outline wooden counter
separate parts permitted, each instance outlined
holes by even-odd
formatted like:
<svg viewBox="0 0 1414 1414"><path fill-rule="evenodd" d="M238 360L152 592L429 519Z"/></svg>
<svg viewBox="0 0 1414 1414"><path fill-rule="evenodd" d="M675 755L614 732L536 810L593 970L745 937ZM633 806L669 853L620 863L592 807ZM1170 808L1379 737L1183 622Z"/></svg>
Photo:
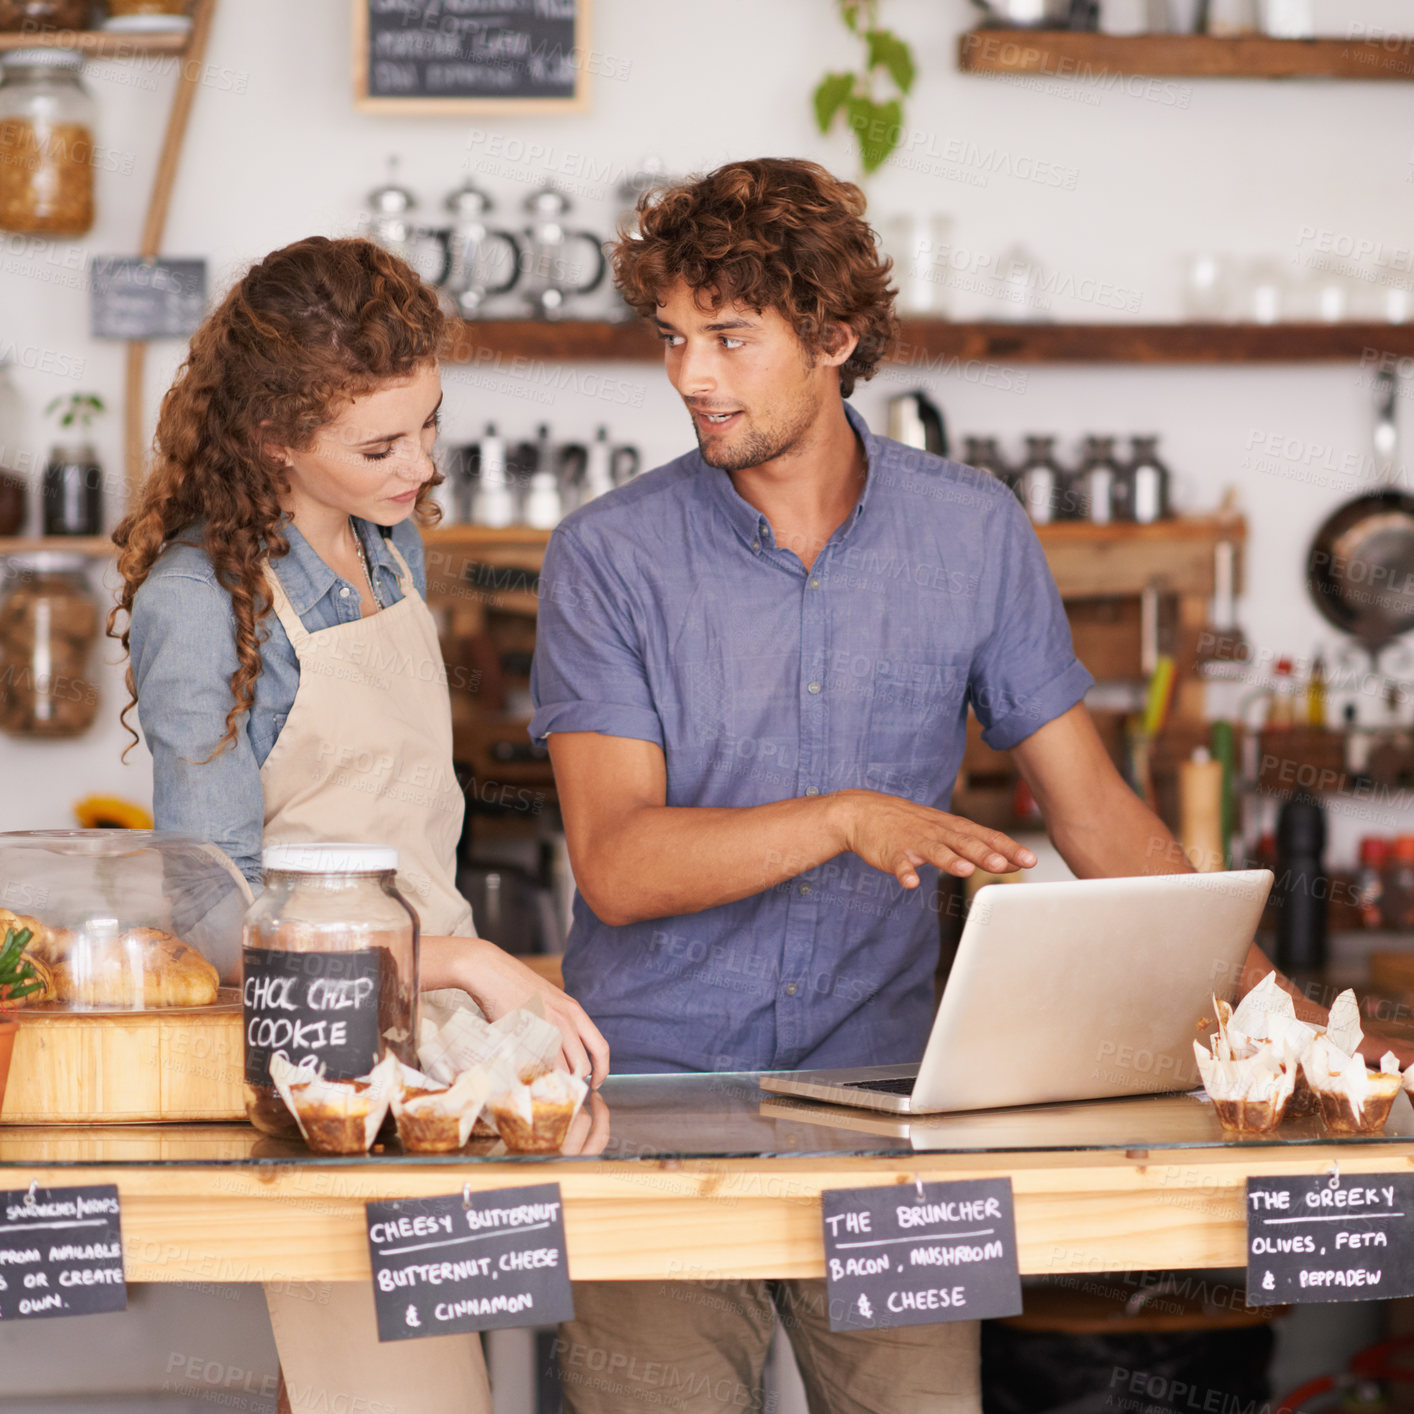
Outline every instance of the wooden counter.
<svg viewBox="0 0 1414 1414"><path fill-rule="evenodd" d="M948 1116L912 1122L766 1097L750 1076L614 1077L577 1134L578 1155L524 1160L485 1150L446 1160L388 1154L352 1160L321 1159L238 1124L0 1129L0 1190L38 1184L115 1183L120 1190L128 1277L133 1281L365 1280L369 1267L364 1202L557 1181L562 1189L573 1277L702 1280L725 1276L806 1277L823 1274L820 1192L835 1187L1006 1175L1014 1184L1021 1271L1036 1274L1243 1265L1243 1185L1248 1174L1281 1174L1401 1172L1414 1162L1414 1112L1402 1097L1384 1135L1364 1140L1330 1140L1311 1127L1288 1126L1277 1143L1225 1141L1208 1105L1185 1095Z"/></svg>

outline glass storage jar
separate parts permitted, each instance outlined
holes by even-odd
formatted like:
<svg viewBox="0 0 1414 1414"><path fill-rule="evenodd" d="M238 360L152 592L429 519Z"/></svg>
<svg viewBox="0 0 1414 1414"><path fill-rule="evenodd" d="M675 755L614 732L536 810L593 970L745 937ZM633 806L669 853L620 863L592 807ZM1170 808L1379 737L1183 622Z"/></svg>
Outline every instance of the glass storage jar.
<svg viewBox="0 0 1414 1414"><path fill-rule="evenodd" d="M100 699L92 661L99 631L99 609L89 589L85 558L51 551L8 557L0 587L0 729L15 735L57 738L81 735L94 721Z"/></svg>
<svg viewBox="0 0 1414 1414"><path fill-rule="evenodd" d="M33 32L86 29L91 25L93 8L92 0L0 0L0 31L11 32L22 31Z"/></svg>
<svg viewBox="0 0 1414 1414"><path fill-rule="evenodd" d="M411 1066L417 1062L419 925L416 913L396 887L397 850L372 845L333 843L268 846L261 856L265 890L248 911L244 924L242 983L246 1112L253 1126L276 1137L298 1137L298 1127L269 1078L269 1062L276 1053L331 1080L347 1080L365 1074L389 1052Z"/></svg>
<svg viewBox="0 0 1414 1414"><path fill-rule="evenodd" d="M72 51L57 49L18 49L7 54L0 76L0 230L72 237L87 234L94 222L94 153L95 105L80 79L81 57Z"/></svg>

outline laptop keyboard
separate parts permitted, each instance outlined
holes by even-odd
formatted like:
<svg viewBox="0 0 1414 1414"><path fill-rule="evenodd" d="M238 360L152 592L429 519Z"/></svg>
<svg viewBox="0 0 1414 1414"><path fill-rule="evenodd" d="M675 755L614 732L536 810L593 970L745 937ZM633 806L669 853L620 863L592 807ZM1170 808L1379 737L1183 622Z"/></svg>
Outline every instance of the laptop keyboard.
<svg viewBox="0 0 1414 1414"><path fill-rule="evenodd" d="M842 1088L855 1088L903 1096L910 1096L916 1084L916 1077L897 1077L881 1079L845 1082Z"/></svg>

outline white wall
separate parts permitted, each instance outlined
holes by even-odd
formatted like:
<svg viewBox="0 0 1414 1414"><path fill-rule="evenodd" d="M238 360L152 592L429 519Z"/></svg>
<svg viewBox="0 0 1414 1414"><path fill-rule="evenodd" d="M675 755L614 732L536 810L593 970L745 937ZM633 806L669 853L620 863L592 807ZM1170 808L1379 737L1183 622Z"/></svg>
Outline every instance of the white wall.
<svg viewBox="0 0 1414 1414"><path fill-rule="evenodd" d="M590 227L608 230L617 178L651 151L677 171L762 153L812 156L849 175L857 163L847 138L815 133L808 97L820 74L855 57L826 0L597 0L593 44L626 78L597 80L588 114L507 119L386 117L354 112L351 101L349 7L343 0L222 0L168 228L168 252L208 255L218 288L254 256L311 232L347 231L391 152L402 154L404 176L431 208L472 169L509 215L548 171L561 176ZM1074 286L1100 278L1131 292L1129 319L1177 318L1183 258L1196 250L1272 258L1295 270L1326 234L1378 244L1387 267L1408 263L1414 242L1414 147L1407 84L1221 81L1111 87L968 77L954 71L956 36L975 12L962 0L883 0L883 18L912 42L921 73L908 107L909 165L894 164L869 183L875 222L903 210L949 213L958 264L994 256L1018 240ZM1332 639L1303 595L1301 552L1316 523L1354 487L1370 449L1370 375L1353 365L1275 367L1027 369L1022 390L1001 391L960 372L926 375L957 432L996 431L1014 445L1025 431L1160 432L1186 510L1208 509L1235 486L1253 528L1244 624L1260 649L1302 656ZM77 379L21 368L16 379L32 413L26 428L0 430L0 445L43 450L37 410L57 392L84 387L121 399L121 349L88 340L83 257L134 249L165 113L170 65L91 65L87 80L103 111L101 138L132 171L100 174L100 225L80 247L0 246L0 349L13 343L27 361L83 360ZM690 445L687 421L657 369L625 365L619 398L595 396L579 372L565 388L501 374L448 369L447 435L467 439L491 416L513 435L549 419L565 437L590 435L601 420L657 464ZM0 745L0 829L66 823L72 799L97 788L147 800L151 774L142 750L121 766L117 676L109 680L107 724L72 746ZM1356 24L1397 28L1404 17L1398 0L1323 6L1328 33ZM152 349L147 397L152 413L182 351L170 343ZM913 380L895 371L856 395L864 414L880 423L884 398ZM1116 314L1078 298L1056 298L1052 317L1086 319ZM1293 453L1254 464L1250 448L1272 436ZM103 452L118 471L120 429L114 417L103 435ZM979 314L978 296L956 289L955 315ZM1040 169L1060 186L1016 175Z"/></svg>

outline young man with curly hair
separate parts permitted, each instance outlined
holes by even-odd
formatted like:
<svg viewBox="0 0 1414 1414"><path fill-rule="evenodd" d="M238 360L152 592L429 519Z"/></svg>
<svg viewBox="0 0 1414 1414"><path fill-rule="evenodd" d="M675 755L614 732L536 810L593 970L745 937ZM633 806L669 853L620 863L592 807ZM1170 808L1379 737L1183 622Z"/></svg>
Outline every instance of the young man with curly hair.
<svg viewBox="0 0 1414 1414"><path fill-rule="evenodd" d="M1068 625L1038 541L1018 501L995 479L874 435L844 399L876 370L892 336L892 291L856 189L806 161L736 161L640 205L641 237L618 242L614 273L629 303L660 331L668 377L690 412L698 448L572 515L553 535L543 568L531 735L549 742L577 888L565 984L606 1034L619 1071L746 1071L916 1062L928 1037L938 948L935 877L1034 866L1035 856L1006 835L946 812L972 707L991 746L1011 751L1065 860L1080 877L1171 872L1188 868L1167 830L1116 774L1081 701L1093 680L1074 656ZM968 1323L831 1334L821 1281L729 1281L694 1299L668 1300L657 1283L580 1283L559 1346L569 1411L761 1409L760 1381L776 1308L789 1331L814 1411L977 1411L977 1325ZM607 1350L616 1381L588 1378Z"/></svg>

